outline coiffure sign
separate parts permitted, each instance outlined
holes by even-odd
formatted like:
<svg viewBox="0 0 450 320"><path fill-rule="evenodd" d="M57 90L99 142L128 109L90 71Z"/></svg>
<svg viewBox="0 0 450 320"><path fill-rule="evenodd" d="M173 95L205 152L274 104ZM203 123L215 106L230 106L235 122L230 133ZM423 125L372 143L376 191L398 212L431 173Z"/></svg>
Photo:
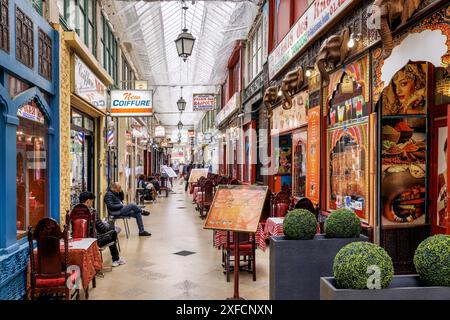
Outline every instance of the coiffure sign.
<svg viewBox="0 0 450 320"><path fill-rule="evenodd" d="M238 92L233 95L233 96L217 115L216 118L216 125L220 125L231 116L234 112L238 110L240 102L240 96Z"/></svg>
<svg viewBox="0 0 450 320"><path fill-rule="evenodd" d="M354 1L352 0L316 0L299 19L292 28L275 49L269 56L269 75L270 79L274 78L300 51L310 43L312 39L346 8Z"/></svg>
<svg viewBox="0 0 450 320"><path fill-rule="evenodd" d="M96 108L106 113L107 99L107 88L84 63L79 57L75 55L74 58L74 82L75 84L74 93L83 99Z"/></svg>
<svg viewBox="0 0 450 320"><path fill-rule="evenodd" d="M152 115L152 91L126 90L115 90L111 92L111 116L120 117L125 117L142 116L144 117Z"/></svg>

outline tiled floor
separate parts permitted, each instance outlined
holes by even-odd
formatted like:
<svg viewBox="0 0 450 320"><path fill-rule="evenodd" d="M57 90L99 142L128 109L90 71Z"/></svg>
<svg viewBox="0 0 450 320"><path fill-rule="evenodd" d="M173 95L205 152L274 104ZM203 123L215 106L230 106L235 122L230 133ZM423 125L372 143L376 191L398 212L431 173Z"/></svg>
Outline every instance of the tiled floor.
<svg viewBox="0 0 450 320"><path fill-rule="evenodd" d="M212 246L212 231L203 229L204 220L200 220L192 202L192 197L184 192L184 188L175 183L174 194L170 194L168 198L162 197L158 199L157 203L148 205L147 209L152 213L149 217L143 217L146 229L152 233L152 237L138 237L137 232L137 227L134 220L130 220L131 236L127 240L123 231L120 236L121 256L126 259L127 264L115 268L110 272L105 272L105 278L97 278L97 287L90 290L90 299L225 299L233 295L233 278L227 283L221 267L221 251ZM269 299L268 279L269 265L269 253L257 249L257 281L253 283L251 275L245 272L240 273L240 295L246 299ZM111 266L109 249L103 253L105 266ZM181 251L188 251L194 253L185 256L177 254ZM121 222L117 224L122 227Z"/></svg>

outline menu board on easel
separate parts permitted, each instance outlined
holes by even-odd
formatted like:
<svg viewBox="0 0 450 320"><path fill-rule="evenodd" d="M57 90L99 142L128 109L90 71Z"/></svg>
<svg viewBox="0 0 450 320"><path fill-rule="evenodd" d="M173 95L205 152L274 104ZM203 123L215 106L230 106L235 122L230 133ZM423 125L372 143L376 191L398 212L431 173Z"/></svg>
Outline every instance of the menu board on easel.
<svg viewBox="0 0 450 320"><path fill-rule="evenodd" d="M209 229L241 232L256 233L265 202L268 192L268 186L234 185L220 185L217 190L203 229Z"/></svg>
<svg viewBox="0 0 450 320"><path fill-rule="evenodd" d="M192 169L189 178L189 183L193 183L198 181L201 177L205 177L206 178L208 174L208 169Z"/></svg>

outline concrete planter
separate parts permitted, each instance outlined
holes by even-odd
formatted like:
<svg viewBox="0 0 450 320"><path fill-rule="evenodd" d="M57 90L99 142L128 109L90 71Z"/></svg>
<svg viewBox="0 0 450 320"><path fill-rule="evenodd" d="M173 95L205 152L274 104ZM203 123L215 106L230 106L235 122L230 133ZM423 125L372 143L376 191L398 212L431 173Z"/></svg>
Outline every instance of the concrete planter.
<svg viewBox="0 0 450 320"><path fill-rule="evenodd" d="M450 300L450 287L428 287L423 284L418 275L398 275L393 277L393 279L389 287L385 289L373 290L337 289L334 277L322 277L320 283L320 296L321 300Z"/></svg>
<svg viewBox="0 0 450 320"><path fill-rule="evenodd" d="M368 241L368 238L362 235L358 238L336 238L328 239L323 235L317 235L311 240L288 240L284 237L270 237L270 300L319 300L320 296L320 278L333 275L332 268L335 256L340 249L349 243L363 241Z"/></svg>

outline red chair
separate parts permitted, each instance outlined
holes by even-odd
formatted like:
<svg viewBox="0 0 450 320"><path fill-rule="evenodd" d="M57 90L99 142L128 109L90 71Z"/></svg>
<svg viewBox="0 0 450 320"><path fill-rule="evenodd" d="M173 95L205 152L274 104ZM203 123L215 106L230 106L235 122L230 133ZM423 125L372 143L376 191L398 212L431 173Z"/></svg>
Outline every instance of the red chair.
<svg viewBox="0 0 450 320"><path fill-rule="evenodd" d="M209 180L205 180L204 184L203 182L202 188L200 192L200 201L198 204L201 218L205 218L209 209L210 208L213 201L214 195L214 186L213 181Z"/></svg>
<svg viewBox="0 0 450 320"><path fill-rule="evenodd" d="M231 179L231 181L229 181L229 185L241 185L241 182L239 180L235 179Z"/></svg>
<svg viewBox="0 0 450 320"><path fill-rule="evenodd" d="M73 208L71 212L67 212L66 217L66 222L69 226L73 238L96 238L95 221L95 213L90 210L86 205L82 204L78 204Z"/></svg>
<svg viewBox="0 0 450 320"><path fill-rule="evenodd" d="M44 218L37 223L34 233L30 225L27 232L29 247L30 269L30 286L31 292L30 297L33 301L37 295L46 294L62 294L66 300L70 300L71 296L71 291L67 283L69 276L67 269L69 265L68 238L67 225L62 232L59 225L54 219L48 218ZM33 242L35 239L37 243L37 261L35 261L34 247ZM61 254L61 238L64 242L64 250ZM77 295L79 298L79 290Z"/></svg>
<svg viewBox="0 0 450 320"><path fill-rule="evenodd" d="M160 179L160 192L163 191L165 191L165 196L168 197L169 193L168 180L168 178L161 176Z"/></svg>
<svg viewBox="0 0 450 320"><path fill-rule="evenodd" d="M271 211L271 217L284 217L290 209L291 201L291 195L288 193L281 191L274 196L272 200Z"/></svg>
<svg viewBox="0 0 450 320"><path fill-rule="evenodd" d="M234 271L234 267L238 266L239 270L246 271L252 273L253 277L253 281L256 281L256 247L255 236L247 233L238 233L239 239L239 251L238 264L234 260L234 253L235 247L234 238L231 242L231 233L227 231L227 242L222 248L222 263L226 277L227 282L231 281L230 280L230 274ZM241 262L244 262L244 265L241 265Z"/></svg>

